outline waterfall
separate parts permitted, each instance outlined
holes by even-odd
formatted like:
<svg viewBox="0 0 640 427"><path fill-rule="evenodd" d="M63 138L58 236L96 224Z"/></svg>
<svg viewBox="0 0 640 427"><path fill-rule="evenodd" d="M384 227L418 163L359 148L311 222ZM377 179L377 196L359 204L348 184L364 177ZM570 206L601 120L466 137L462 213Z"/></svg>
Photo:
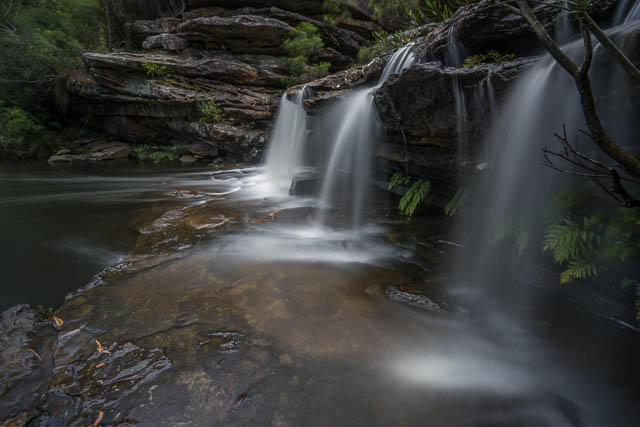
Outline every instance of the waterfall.
<svg viewBox="0 0 640 427"><path fill-rule="evenodd" d="M363 208L365 204L371 166L372 148L380 135L380 125L377 119L373 96L374 92L392 75L412 66L415 57L411 51L411 46L406 46L395 52L387 64L376 86L369 88L356 90L345 99L333 108L323 126L332 135L333 145L322 184L320 195L317 223L321 225L325 224L327 210L330 205L330 200L335 190L349 191L348 197L351 198L351 210L352 226L357 227L360 223ZM345 173L350 175L350 187L342 182Z"/></svg>
<svg viewBox="0 0 640 427"><path fill-rule="evenodd" d="M524 245L542 232L545 210L560 187L567 182L568 177L541 164L543 146L556 147L557 141L553 134L561 134L564 123L571 142L576 144L582 152L595 156L601 155L592 140L580 133L586 126L574 80L549 56L545 56L518 80L502 107L500 116L491 129L489 139L491 143L489 166L483 175L476 180L469 218L461 227L466 248L458 258L457 270L474 282L502 284L512 280L518 281L527 272L524 268L533 261L521 256L508 261L497 243L499 236L508 232L518 244ZM640 130L640 125L632 115L637 109L622 88L630 86L629 79L603 48L595 45L591 77L601 119L609 133L622 147L632 147ZM631 22L607 31L614 42L629 54L638 51L633 39L640 29L640 22ZM579 63L583 56L583 42L579 40L561 47L566 53ZM635 5L627 17L633 16Z"/></svg>
<svg viewBox="0 0 640 427"><path fill-rule="evenodd" d="M288 100L287 93L283 94L281 99L278 113L270 140L265 163L265 178L271 190L277 193L288 194L292 180L298 169L302 164L302 157L307 131L307 116L303 106L307 86L296 92Z"/></svg>

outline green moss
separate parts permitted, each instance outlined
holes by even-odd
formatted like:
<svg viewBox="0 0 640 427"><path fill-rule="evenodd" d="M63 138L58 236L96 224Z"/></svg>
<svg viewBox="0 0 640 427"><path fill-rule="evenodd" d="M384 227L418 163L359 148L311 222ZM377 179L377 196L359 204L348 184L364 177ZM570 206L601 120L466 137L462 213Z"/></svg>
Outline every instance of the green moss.
<svg viewBox="0 0 640 427"><path fill-rule="evenodd" d="M506 54L502 54L495 50L490 50L484 54L480 54L472 55L466 58L461 68L470 68L478 64L483 63L495 63L497 64L514 59L516 55L512 53Z"/></svg>

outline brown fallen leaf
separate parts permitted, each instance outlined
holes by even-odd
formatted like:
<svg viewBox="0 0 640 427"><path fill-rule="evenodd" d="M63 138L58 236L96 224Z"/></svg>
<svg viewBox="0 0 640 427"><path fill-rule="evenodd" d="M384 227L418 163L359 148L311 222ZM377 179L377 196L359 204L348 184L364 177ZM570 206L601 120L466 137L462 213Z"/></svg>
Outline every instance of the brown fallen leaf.
<svg viewBox="0 0 640 427"><path fill-rule="evenodd" d="M63 319L60 318L56 316L53 316L53 319L57 328L60 328L64 323Z"/></svg>
<svg viewBox="0 0 640 427"><path fill-rule="evenodd" d="M68 336L73 335L80 331L82 329L78 328L77 328L62 335L60 338L64 338Z"/></svg>
<svg viewBox="0 0 640 427"><path fill-rule="evenodd" d="M97 352L100 353L109 353L111 352L104 348L103 347L99 340L97 339L95 339L95 341L97 345Z"/></svg>
<svg viewBox="0 0 640 427"><path fill-rule="evenodd" d="M42 357L34 350L29 348L28 351L29 351L33 354L34 354L36 358L40 361L42 361Z"/></svg>
<svg viewBox="0 0 640 427"><path fill-rule="evenodd" d="M102 420L104 416L104 412L103 411L99 411L98 414L98 416L97 419L94 421L95 422L88 427L97 427L98 425Z"/></svg>

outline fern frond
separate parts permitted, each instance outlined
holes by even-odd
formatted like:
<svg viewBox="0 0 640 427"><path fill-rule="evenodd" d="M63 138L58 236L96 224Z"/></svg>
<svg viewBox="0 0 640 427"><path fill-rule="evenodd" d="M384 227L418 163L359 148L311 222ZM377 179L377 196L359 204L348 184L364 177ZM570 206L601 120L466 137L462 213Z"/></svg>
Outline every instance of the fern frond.
<svg viewBox="0 0 640 427"><path fill-rule="evenodd" d="M388 185L388 189L389 191L398 186L404 186L408 185L410 181L410 177L407 176L399 172L395 172L392 176Z"/></svg>
<svg viewBox="0 0 640 427"><path fill-rule="evenodd" d="M404 214L412 216L416 209L427 197L431 189L431 182L425 179L421 179L414 183L407 192L400 200L399 205L399 210Z"/></svg>
<svg viewBox="0 0 640 427"><path fill-rule="evenodd" d="M565 284L574 280L585 279L591 279L597 277L598 273L596 263L590 260L582 259L576 259L568 263L567 269L561 272L560 279L561 284Z"/></svg>
<svg viewBox="0 0 640 427"><path fill-rule="evenodd" d="M455 215L458 211L461 211L468 205L470 197L469 191L465 186L458 188L458 189L453 197L447 204L445 207L445 213L447 216L451 216Z"/></svg>

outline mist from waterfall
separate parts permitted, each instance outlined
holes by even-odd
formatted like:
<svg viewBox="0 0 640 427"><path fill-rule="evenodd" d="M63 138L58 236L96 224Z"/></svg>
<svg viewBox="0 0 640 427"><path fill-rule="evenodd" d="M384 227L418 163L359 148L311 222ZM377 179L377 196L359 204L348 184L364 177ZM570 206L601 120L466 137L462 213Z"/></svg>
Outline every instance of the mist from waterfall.
<svg viewBox="0 0 640 427"><path fill-rule="evenodd" d="M331 205L331 199L335 193L349 192L347 197L351 198L351 224L354 228L360 225L363 209L366 203L371 172L372 150L379 138L381 128L376 113L373 95L378 88L393 74L400 72L413 64L415 58L411 50L412 46L408 45L397 50L387 64L377 84L373 87L356 90L330 110L320 126L323 131L330 135L329 139L333 144L321 187L317 220L318 225L325 225L327 211Z"/></svg>

